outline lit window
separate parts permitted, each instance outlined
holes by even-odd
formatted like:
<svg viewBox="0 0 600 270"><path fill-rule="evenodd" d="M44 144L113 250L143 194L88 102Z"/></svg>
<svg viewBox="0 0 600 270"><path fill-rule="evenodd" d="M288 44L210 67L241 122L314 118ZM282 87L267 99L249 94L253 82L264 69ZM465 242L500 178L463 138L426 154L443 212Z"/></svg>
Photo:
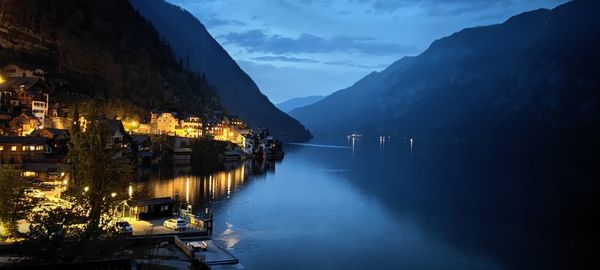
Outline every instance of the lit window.
<svg viewBox="0 0 600 270"><path fill-rule="evenodd" d="M22 151L27 151L27 146L22 146Z"/></svg>
<svg viewBox="0 0 600 270"><path fill-rule="evenodd" d="M24 173L23 171L23 176L28 177L35 177L36 175L36 173L34 172L29 171L25 171Z"/></svg>
<svg viewBox="0 0 600 270"><path fill-rule="evenodd" d="M31 145L29 148L31 152L32 151L36 150L36 146L35 145Z"/></svg>
<svg viewBox="0 0 600 270"><path fill-rule="evenodd" d="M4 150L4 146L0 146L0 151L3 151Z"/></svg>
<svg viewBox="0 0 600 270"><path fill-rule="evenodd" d="M11 151L15 152L16 150L17 152L17 146L11 146Z"/></svg>

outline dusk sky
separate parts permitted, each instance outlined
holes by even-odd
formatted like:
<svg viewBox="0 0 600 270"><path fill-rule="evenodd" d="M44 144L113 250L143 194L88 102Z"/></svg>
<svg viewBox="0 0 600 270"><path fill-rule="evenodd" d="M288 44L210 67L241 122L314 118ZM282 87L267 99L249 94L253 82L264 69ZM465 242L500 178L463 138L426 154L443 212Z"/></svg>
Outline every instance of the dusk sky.
<svg viewBox="0 0 600 270"><path fill-rule="evenodd" d="M208 30L239 64L255 81L272 102L278 103L291 98L312 95L326 95L349 86L372 71L380 71L403 56L420 54L433 41L467 27L500 23L512 16L525 11L541 8L552 8L567 1L561 0L443 0L251 0L167 0L188 10L201 20Z"/></svg>

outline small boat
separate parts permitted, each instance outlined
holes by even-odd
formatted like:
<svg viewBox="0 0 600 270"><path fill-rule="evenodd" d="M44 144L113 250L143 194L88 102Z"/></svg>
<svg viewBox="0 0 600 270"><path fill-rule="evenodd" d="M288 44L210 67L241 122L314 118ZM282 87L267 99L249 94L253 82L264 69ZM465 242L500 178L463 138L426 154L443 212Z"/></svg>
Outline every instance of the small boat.
<svg viewBox="0 0 600 270"><path fill-rule="evenodd" d="M362 134L354 133L350 134L349 133L348 138L361 138L362 136Z"/></svg>
<svg viewBox="0 0 600 270"><path fill-rule="evenodd" d="M208 247L208 243L205 241L196 241L192 242L188 242L187 245L194 251L207 251Z"/></svg>

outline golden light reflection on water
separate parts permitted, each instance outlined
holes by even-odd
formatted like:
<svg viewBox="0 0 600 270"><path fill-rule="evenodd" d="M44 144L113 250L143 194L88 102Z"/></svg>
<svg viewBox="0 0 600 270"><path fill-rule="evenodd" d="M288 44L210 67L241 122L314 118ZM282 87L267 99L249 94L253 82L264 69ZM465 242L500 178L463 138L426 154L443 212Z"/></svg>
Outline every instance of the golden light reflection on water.
<svg viewBox="0 0 600 270"><path fill-rule="evenodd" d="M227 197L229 198L231 194L231 173L228 173L227 178Z"/></svg>
<svg viewBox="0 0 600 270"><path fill-rule="evenodd" d="M147 195L154 198L163 197L171 197L182 202L186 202L195 205L207 200L213 200L231 196L244 182L246 178L245 174L246 172L245 165L242 164L236 168L226 171L218 172L202 176L183 173L166 179L154 174L150 175L148 180L144 181L139 181L135 184L137 189L143 189L147 190Z"/></svg>

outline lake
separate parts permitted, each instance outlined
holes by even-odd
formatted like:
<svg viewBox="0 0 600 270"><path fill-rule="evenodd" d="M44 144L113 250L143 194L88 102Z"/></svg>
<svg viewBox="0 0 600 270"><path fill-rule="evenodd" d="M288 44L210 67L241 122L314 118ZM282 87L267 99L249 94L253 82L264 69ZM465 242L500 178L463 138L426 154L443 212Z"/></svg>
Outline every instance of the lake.
<svg viewBox="0 0 600 270"><path fill-rule="evenodd" d="M545 155L524 155L522 151L504 151L469 146L460 142L439 146L415 139L412 144L408 138L386 137L320 140L302 145L286 145L286 157L280 162L230 164L221 171L209 174L193 173L185 169L164 175L149 173L142 185L152 197L172 196L191 203L197 213L210 206L214 209L215 220L213 238L219 241L249 269L549 269L584 264L577 256L585 257L586 247L576 241L580 236L573 232L579 220L569 216L574 206L570 191L565 190L563 180L567 177L592 177L587 173L572 173L586 164L568 164Z"/></svg>

